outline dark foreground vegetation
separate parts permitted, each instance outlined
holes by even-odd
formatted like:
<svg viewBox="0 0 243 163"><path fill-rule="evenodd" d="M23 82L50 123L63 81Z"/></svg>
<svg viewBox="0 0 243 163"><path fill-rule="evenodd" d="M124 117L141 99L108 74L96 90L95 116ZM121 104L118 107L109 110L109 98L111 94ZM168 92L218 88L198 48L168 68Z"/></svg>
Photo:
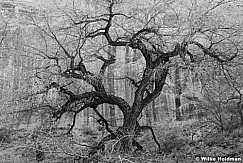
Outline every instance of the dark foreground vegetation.
<svg viewBox="0 0 243 163"><path fill-rule="evenodd" d="M173 163L180 162L184 163L193 162L201 162L197 159L204 156L216 157L221 156L229 158L243 158L243 128L241 127L232 128L228 127L227 130L221 130L215 126L195 120L180 121L168 120L169 121L153 126L158 139L162 146L162 154L157 154L155 144L151 137L149 132L146 132L136 140L143 146L143 151L140 151L129 154L122 154L116 151L117 140L107 142L103 151L99 151L91 156L89 154L90 150L98 143L102 135L102 131L88 129L84 129L70 135L65 134L67 130L61 128L55 130L53 129L48 130L40 128L28 128L16 130L10 130L2 128L0 132L1 146L1 154L0 158L1 162L8 163L39 162L45 162L49 163L56 162L69 163L73 162L80 163L134 163L159 163L166 162Z"/></svg>

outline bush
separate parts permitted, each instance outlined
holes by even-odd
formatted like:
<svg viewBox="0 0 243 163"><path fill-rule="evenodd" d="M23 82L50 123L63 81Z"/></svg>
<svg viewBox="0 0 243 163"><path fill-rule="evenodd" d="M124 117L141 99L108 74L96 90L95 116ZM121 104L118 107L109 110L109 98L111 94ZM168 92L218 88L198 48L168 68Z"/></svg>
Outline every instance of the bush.
<svg viewBox="0 0 243 163"><path fill-rule="evenodd" d="M172 133L168 133L165 138L164 145L164 152L166 153L170 153L175 150L179 150L185 146L187 145L187 141L186 140L179 137L179 135L178 135L174 132L170 132Z"/></svg>
<svg viewBox="0 0 243 163"><path fill-rule="evenodd" d="M212 123L212 125L216 126L217 129L221 131L232 131L240 127L241 123L241 119L237 108L237 104L233 102L231 103L225 103L222 101L215 101L211 100L210 102L205 102L202 104L203 106L201 110L202 111L208 115L204 118L207 121Z"/></svg>
<svg viewBox="0 0 243 163"><path fill-rule="evenodd" d="M1 128L0 131L0 143L10 143L11 142L10 135L10 131L9 130L5 128Z"/></svg>

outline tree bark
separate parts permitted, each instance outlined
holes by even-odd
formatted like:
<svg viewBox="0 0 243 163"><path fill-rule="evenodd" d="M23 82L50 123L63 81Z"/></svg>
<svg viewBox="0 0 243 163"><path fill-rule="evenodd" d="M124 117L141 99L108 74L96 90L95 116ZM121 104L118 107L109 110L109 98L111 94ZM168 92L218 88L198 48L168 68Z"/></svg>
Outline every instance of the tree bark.
<svg viewBox="0 0 243 163"><path fill-rule="evenodd" d="M132 143L134 139L134 136L135 128L138 116L136 116L134 112L131 111L130 113L124 114L124 119L122 127L116 132L119 139L120 139L120 144L119 142L120 148L120 150L119 151L123 153L132 153ZM130 110L135 109L137 108L133 108Z"/></svg>

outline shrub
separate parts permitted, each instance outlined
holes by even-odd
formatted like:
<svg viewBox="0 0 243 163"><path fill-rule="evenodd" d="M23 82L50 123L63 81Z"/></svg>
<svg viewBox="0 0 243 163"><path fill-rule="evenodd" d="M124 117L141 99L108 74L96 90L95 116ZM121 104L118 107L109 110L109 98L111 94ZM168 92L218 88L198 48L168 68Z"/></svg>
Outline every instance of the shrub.
<svg viewBox="0 0 243 163"><path fill-rule="evenodd" d="M204 143L206 143L204 144L210 147L216 146L224 148L227 148L231 146L233 142L231 140L229 137L228 133L226 132L220 132L206 139Z"/></svg>
<svg viewBox="0 0 243 163"><path fill-rule="evenodd" d="M10 143L11 142L10 135L10 131L9 130L5 128L1 128L0 131L0 143Z"/></svg>
<svg viewBox="0 0 243 163"><path fill-rule="evenodd" d="M232 131L240 127L241 123L241 119L237 108L236 103L232 102L233 103L224 103L224 101L215 101L211 99L211 101L202 103L203 106L201 110L202 111L207 115L205 118L205 120L212 123L212 125L216 126L217 129L221 131Z"/></svg>
<svg viewBox="0 0 243 163"><path fill-rule="evenodd" d="M169 153L175 150L179 150L185 146L186 146L187 142L187 141L179 137L179 135L178 135L174 132L170 132L172 133L168 133L165 137L164 146L164 151L165 153Z"/></svg>

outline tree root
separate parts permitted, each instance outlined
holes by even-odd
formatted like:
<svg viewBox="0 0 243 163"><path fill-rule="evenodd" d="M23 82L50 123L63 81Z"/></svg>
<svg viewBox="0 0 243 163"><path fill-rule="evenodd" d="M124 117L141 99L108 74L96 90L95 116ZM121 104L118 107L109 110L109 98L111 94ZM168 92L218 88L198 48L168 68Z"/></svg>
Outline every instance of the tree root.
<svg viewBox="0 0 243 163"><path fill-rule="evenodd" d="M97 153L99 150L104 151L105 149L105 143L112 140L116 139L118 137L114 134L109 134L103 138L98 144L98 145L92 147L90 151L89 152L88 156L90 157Z"/></svg>
<svg viewBox="0 0 243 163"><path fill-rule="evenodd" d="M92 147L91 151L89 153L89 157L90 157L95 154L100 150L100 151L104 151L105 149L105 143L112 140L119 139L121 139L118 141L122 141L123 137L123 135L119 135L119 129L118 134L116 133L109 134L102 139L96 146ZM149 130L151 131L154 142L157 144L158 148L158 153L160 154L162 153L160 144L156 138L154 131L151 126L135 126L138 127L135 131L136 131L135 136L139 134L138 132L141 132L145 130ZM132 139L132 146L136 147L136 150L135 148L134 152L138 152L143 150L143 147L134 139Z"/></svg>
<svg viewBox="0 0 243 163"><path fill-rule="evenodd" d="M132 145L137 147L134 152L136 152L143 151L143 147L135 140L133 138Z"/></svg>
<svg viewBox="0 0 243 163"><path fill-rule="evenodd" d="M126 137L126 131L122 128L124 127L119 127L116 132L111 132L107 131L111 134L109 134L102 139L96 146L92 147L91 151L89 152L89 156L91 156L98 152L99 150L104 151L105 149L105 143L112 140L116 139L120 139L121 142L123 138ZM158 147L158 153L161 154L162 152L161 146L156 137L153 128L150 126L140 126L137 121L137 123L135 129L135 137L136 137L141 134L141 132L148 130L150 130L152 134L152 137L154 141ZM142 151L143 149L143 148L133 137L132 142L132 146L136 147L135 151L134 152ZM106 125L106 130L108 127L108 125L106 121L104 121ZM103 119L102 120L103 122Z"/></svg>
<svg viewBox="0 0 243 163"><path fill-rule="evenodd" d="M161 154L162 153L161 148L161 146L156 137L153 129L151 126L140 126L138 122L136 124L135 135L139 135L142 131L149 130L151 131L154 142L157 144L158 148L158 153Z"/></svg>

